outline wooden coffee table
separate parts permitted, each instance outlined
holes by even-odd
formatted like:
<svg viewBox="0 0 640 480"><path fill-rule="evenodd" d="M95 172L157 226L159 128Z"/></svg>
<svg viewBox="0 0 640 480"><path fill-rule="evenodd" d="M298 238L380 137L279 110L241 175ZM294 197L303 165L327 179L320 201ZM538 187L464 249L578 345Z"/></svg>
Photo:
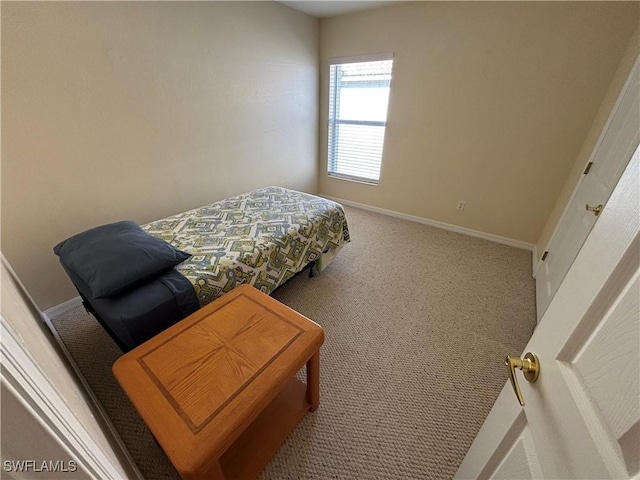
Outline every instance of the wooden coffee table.
<svg viewBox="0 0 640 480"><path fill-rule="evenodd" d="M323 328L251 286L243 285L230 292L118 359L113 366L114 375L181 476L186 479L209 479L256 478L288 435L308 410L313 411L319 406L319 349L324 340ZM294 375L307 363L307 384L300 382Z"/></svg>

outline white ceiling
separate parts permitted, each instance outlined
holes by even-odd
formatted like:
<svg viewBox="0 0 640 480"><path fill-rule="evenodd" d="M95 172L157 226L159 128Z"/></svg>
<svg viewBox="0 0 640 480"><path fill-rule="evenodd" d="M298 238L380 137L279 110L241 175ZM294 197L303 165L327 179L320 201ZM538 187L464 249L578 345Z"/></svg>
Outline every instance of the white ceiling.
<svg viewBox="0 0 640 480"><path fill-rule="evenodd" d="M377 8L388 5L402 2L398 1L357 1L280 1L280 3L307 14L319 18L325 18L349 13Z"/></svg>

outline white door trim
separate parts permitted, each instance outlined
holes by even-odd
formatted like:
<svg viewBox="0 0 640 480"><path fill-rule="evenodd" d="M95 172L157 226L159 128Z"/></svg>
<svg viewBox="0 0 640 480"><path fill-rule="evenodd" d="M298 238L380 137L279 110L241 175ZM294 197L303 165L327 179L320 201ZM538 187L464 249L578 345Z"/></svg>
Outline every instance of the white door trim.
<svg viewBox="0 0 640 480"><path fill-rule="evenodd" d="M640 56L637 57L633 67L621 91L592 151L586 163L585 161L585 166L592 160L598 151L602 142L608 131L611 124L622 104L629 101L634 93L631 89L632 85L638 86L640 71ZM565 205L562 213L555 225L553 231L546 244L542 252L547 251L549 247L557 235L560 228L568 213L569 208L584 180L584 175L581 174L571 194ZM535 250L533 277L536 277L542 262Z"/></svg>
<svg viewBox="0 0 640 480"><path fill-rule="evenodd" d="M82 373L80 368L74 359L64 343L58 332L53 325L51 319L46 312L41 312L43 321L53 336L59 348L76 375L93 405L102 418L104 423L112 435L113 439L122 452L124 457L128 463L130 469L135 473L138 480L145 480L133 458L127 449L120 435L103 406ZM81 304L81 298L77 297L80 301L72 308ZM59 315L65 312L58 312ZM65 310L70 310L70 307Z"/></svg>
<svg viewBox="0 0 640 480"><path fill-rule="evenodd" d="M100 447L91 437L64 400L58 393L24 348L21 342L6 320L0 316L0 335L2 339L0 351L2 362L2 379L17 395L20 399L34 414L45 428L51 432L53 438L57 438L59 444L95 479L122 478L122 470L116 465L101 451Z"/></svg>

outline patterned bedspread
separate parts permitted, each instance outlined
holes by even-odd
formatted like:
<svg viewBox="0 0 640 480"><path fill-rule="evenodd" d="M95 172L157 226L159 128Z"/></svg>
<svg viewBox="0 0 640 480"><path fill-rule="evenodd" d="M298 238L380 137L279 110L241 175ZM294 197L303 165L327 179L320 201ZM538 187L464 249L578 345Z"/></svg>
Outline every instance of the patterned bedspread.
<svg viewBox="0 0 640 480"><path fill-rule="evenodd" d="M342 246L349 242L349 232L343 208L335 202L308 194L279 187L268 187L143 225L143 229L153 236L164 240L193 256L175 268L193 283L201 307L240 284L247 283L268 294L304 268L308 263L315 260L321 271Z"/></svg>

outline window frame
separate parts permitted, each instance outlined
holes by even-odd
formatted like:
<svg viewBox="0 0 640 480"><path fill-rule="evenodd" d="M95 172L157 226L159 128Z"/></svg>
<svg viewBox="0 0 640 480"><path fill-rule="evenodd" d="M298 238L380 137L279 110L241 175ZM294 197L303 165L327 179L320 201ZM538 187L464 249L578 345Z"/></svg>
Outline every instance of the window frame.
<svg viewBox="0 0 640 480"><path fill-rule="evenodd" d="M379 185L382 174L382 163L384 159L389 107L391 92L393 72L394 52L386 53L329 58L329 84L327 130L327 173L328 177L376 186ZM387 109L384 121L356 120L339 120L336 115L339 102L335 100L339 97L339 81L332 82L331 68L335 65L341 65L353 63L378 62L381 61L392 61L391 76L386 86L389 90L387 101ZM380 156L380 172L377 179L344 174L336 171L338 144L338 129L334 126L343 124L348 125L376 126L385 128L382 137L382 150Z"/></svg>

